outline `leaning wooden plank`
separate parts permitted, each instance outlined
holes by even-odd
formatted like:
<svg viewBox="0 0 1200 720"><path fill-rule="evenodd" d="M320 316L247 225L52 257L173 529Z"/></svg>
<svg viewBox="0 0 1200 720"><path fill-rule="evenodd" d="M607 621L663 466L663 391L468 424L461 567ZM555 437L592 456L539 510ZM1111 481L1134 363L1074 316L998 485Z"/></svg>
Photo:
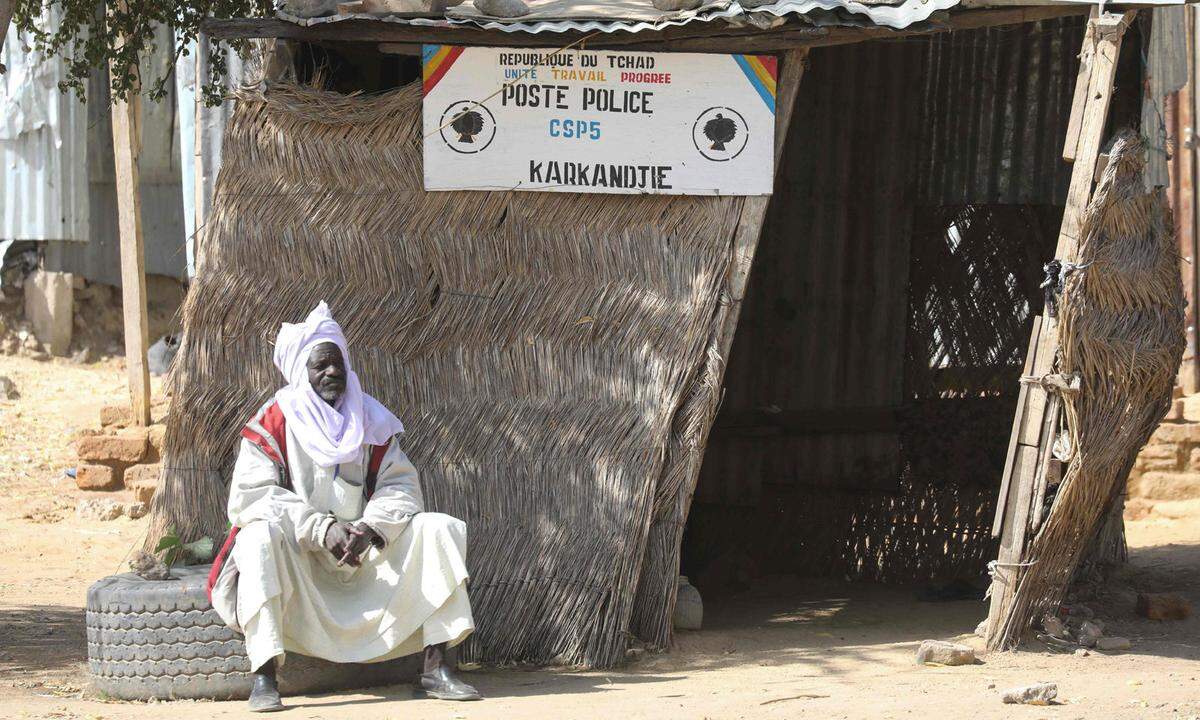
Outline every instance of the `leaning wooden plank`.
<svg viewBox="0 0 1200 720"><path fill-rule="evenodd" d="M1090 198L1095 168L1104 139L1104 129L1112 96L1120 40L1134 13L1130 12L1122 15L1108 15L1088 21L1095 37L1093 57L1084 113L1081 123L1081 134L1055 253L1055 257L1067 262L1074 260L1084 213ZM1045 411L1045 393L1039 392L1031 397L1021 426L1020 443L1035 446L1039 443ZM1053 323L1041 333L1033 374L1039 376L1051 372L1058 345L1057 323Z"/></svg>
<svg viewBox="0 0 1200 720"><path fill-rule="evenodd" d="M1030 389L1028 383L1021 381L1019 388L1013 425L1008 446L997 506L992 529L992 538L999 537L1003 526L1012 474L1017 450L1019 431ZM1023 376L1029 376L1032 372L1034 359L1042 326L1042 316L1034 316L1032 325L1031 336L1023 369Z"/></svg>
<svg viewBox="0 0 1200 720"><path fill-rule="evenodd" d="M1124 33L1135 15L1135 11L1119 16L1103 16L1088 21L1094 36L1093 62L1087 87L1078 146L1055 256L1066 262L1075 260L1083 215L1091 196L1095 164L1100 153L1113 87L1117 59ZM1035 472L1032 465L1026 470L1026 461L1019 463L1005 495L1014 505L1007 509L1003 528L997 572L1004 570L1003 578L993 582L986 637L988 649L999 649L1008 635L1008 614L1021 574L1021 559L1026 539ZM1031 394L1022 415L1018 432L1018 458L1033 457L1028 463L1036 463L1045 415L1045 391ZM1053 371L1058 344L1058 328L1054 319L1043 323L1038 339L1032 375L1039 378Z"/></svg>
<svg viewBox="0 0 1200 720"><path fill-rule="evenodd" d="M121 273L126 363L132 410L132 419L135 424L148 426L151 419L151 400L150 379L147 358L149 339L143 241L140 210L139 177L137 163L137 150L139 146L137 88L136 84L126 100L112 99L112 118L116 188L118 207Z"/></svg>
<svg viewBox="0 0 1200 720"><path fill-rule="evenodd" d="M991 597L985 637L992 638L1000 626L1009 605L1019 577L1019 565L1025 544L1032 492L1032 483L1038 459L1038 449L1020 445L1014 454L1013 481L1008 487L1009 511L1005 514L1000 547L995 565L992 569Z"/></svg>
<svg viewBox="0 0 1200 720"><path fill-rule="evenodd" d="M1033 493L1031 501L1032 508L1029 533L1034 536L1042 521L1045 496L1047 491L1050 466L1053 455L1053 446L1057 436L1057 429L1061 411L1061 397L1057 394L1052 394L1049 399L1049 404L1046 411L1042 437L1040 443L1038 468L1035 476Z"/></svg>
<svg viewBox="0 0 1200 720"><path fill-rule="evenodd" d="M1077 148L1079 140L1087 89L1090 82L1094 44L1094 32L1093 25L1089 22L1086 28L1080 55L1080 65L1070 113L1068 127L1062 155L1065 161L1072 162L1076 159ZM1092 19L1098 16L1097 9L1093 8L1091 14Z"/></svg>

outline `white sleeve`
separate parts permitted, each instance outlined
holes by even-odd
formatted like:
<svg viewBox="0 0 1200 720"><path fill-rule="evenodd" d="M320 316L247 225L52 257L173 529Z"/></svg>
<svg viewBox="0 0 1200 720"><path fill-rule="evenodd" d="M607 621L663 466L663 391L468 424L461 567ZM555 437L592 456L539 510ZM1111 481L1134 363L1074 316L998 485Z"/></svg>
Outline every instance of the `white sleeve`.
<svg viewBox="0 0 1200 720"><path fill-rule="evenodd" d="M295 493L279 485L280 469L258 446L243 438L234 468L227 509L229 520L234 526L243 527L254 521L262 520L280 527L284 532L292 534L301 548L307 550L318 550L323 548L324 535L334 520L332 516L318 512L307 504Z"/></svg>
<svg viewBox="0 0 1200 720"><path fill-rule="evenodd" d="M363 512L362 521L379 533L386 544L392 542L407 528L412 516L423 511L423 498L417 470L400 448L397 439L393 438L384 456L378 473L375 491Z"/></svg>

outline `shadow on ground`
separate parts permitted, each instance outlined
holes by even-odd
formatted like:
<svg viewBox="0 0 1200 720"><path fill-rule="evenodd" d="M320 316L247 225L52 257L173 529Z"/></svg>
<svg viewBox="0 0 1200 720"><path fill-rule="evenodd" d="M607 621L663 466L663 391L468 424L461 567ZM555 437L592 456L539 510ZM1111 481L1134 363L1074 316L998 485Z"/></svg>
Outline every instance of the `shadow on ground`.
<svg viewBox="0 0 1200 720"><path fill-rule="evenodd" d="M0 673L24 672L41 673L49 671L73 670L87 659L87 649L84 610L75 607L42 605L38 606L0 606Z"/></svg>

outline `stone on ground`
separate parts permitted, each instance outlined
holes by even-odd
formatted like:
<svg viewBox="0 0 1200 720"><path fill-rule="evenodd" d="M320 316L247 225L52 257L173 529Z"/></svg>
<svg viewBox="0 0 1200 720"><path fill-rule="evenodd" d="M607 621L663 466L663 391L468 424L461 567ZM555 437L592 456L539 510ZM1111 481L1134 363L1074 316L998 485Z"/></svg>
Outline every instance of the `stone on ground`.
<svg viewBox="0 0 1200 720"><path fill-rule="evenodd" d="M1002 701L1007 704L1048 705L1052 704L1057 696L1057 683L1042 682L1031 685L1013 688L1003 691L1002 696Z"/></svg>
<svg viewBox="0 0 1200 720"><path fill-rule="evenodd" d="M171 576L168 566L155 556L140 550L130 562L130 568L136 574L146 580L166 580Z"/></svg>
<svg viewBox="0 0 1200 720"><path fill-rule="evenodd" d="M51 272L38 270L24 280L24 307L26 315L32 325L34 334L46 351L55 356L66 356L71 342L74 316L73 296L73 279L71 273Z"/></svg>
<svg viewBox="0 0 1200 720"><path fill-rule="evenodd" d="M1096 622L1092 620L1086 620L1080 624L1078 632L1078 640L1080 645L1090 648L1095 646L1103 634L1101 626Z"/></svg>
<svg viewBox="0 0 1200 720"><path fill-rule="evenodd" d="M1066 624L1056 615L1052 613L1046 613L1042 619L1042 626L1044 631L1051 636L1060 639L1067 639L1067 631Z"/></svg>
<svg viewBox="0 0 1200 720"><path fill-rule="evenodd" d="M1115 636L1113 637L1107 637L1099 638L1096 643L1096 649L1106 652L1118 652L1131 649L1132 643L1128 638Z"/></svg>
<svg viewBox="0 0 1200 720"><path fill-rule="evenodd" d="M1138 593L1136 604L1137 614L1148 619L1161 621L1172 620L1185 620L1192 614L1191 602L1181 596L1173 593Z"/></svg>
<svg viewBox="0 0 1200 720"><path fill-rule="evenodd" d="M125 514L123 505L113 500L99 499L81 499L76 507L76 515L82 519L106 521L114 520Z"/></svg>
<svg viewBox="0 0 1200 720"><path fill-rule="evenodd" d="M146 502L136 501L124 505L124 514L131 519L139 519L145 516L149 512L149 507Z"/></svg>
<svg viewBox="0 0 1200 720"><path fill-rule="evenodd" d="M918 648L916 657L918 664L931 663L953 666L973 664L976 660L973 648L965 645L943 641L933 640L924 640Z"/></svg>
<svg viewBox="0 0 1200 720"><path fill-rule="evenodd" d="M82 490L105 490L120 489L122 482L121 473L110 466L94 464L80 464L76 469L75 479L77 487Z"/></svg>
<svg viewBox="0 0 1200 720"><path fill-rule="evenodd" d="M15 383L11 379L6 376L0 376L0 392L7 400L15 400L20 398L20 394L16 387Z"/></svg>

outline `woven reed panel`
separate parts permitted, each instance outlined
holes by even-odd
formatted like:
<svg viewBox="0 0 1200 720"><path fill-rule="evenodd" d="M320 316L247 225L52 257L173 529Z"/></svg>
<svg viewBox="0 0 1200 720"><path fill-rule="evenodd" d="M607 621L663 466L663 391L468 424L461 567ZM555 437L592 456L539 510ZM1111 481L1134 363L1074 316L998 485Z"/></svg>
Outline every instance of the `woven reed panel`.
<svg viewBox="0 0 1200 720"><path fill-rule="evenodd" d="M469 660L612 664L624 657L632 602L644 551L655 487L686 378L702 363L730 257L741 199L536 193L427 193L422 190L420 87L414 85L374 97L350 97L295 87L274 87L265 98L243 97L229 127L213 216L203 237L199 273L183 311L187 335L173 380L174 402L167 438L165 486L155 504L156 527L173 524L187 536L223 534L228 472L240 426L283 381L271 363L271 342L281 321L296 321L323 298L343 324L363 386L406 421L405 448L420 471L429 509L460 516L470 528L471 595L479 629L465 650Z"/></svg>

